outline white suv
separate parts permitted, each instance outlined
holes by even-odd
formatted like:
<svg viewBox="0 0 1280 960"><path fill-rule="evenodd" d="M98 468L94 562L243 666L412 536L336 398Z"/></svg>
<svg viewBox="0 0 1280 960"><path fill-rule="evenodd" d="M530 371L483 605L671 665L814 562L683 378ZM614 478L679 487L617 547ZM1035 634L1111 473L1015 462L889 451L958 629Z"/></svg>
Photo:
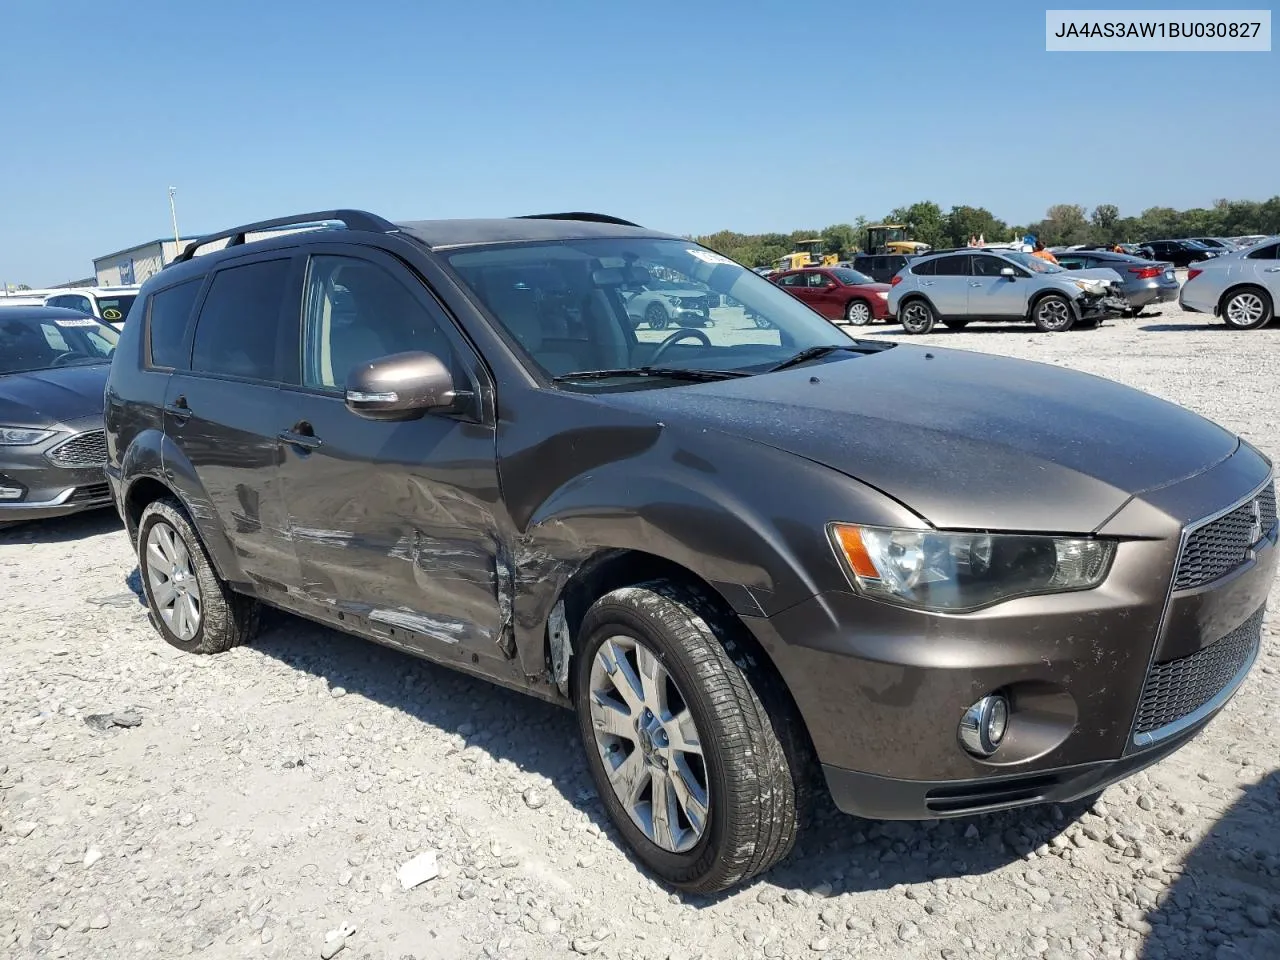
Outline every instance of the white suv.
<svg viewBox="0 0 1280 960"><path fill-rule="evenodd" d="M139 290L139 286L118 286L114 287L95 287L73 288L57 291L41 291L48 293L44 301L46 306L68 308L94 316L118 328L122 327Z"/></svg>

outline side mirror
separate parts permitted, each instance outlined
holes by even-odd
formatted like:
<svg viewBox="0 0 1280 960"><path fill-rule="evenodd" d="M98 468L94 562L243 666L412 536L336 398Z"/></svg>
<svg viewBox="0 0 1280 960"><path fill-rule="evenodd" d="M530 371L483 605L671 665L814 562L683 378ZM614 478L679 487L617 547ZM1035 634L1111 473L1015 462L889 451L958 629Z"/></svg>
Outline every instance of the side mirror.
<svg viewBox="0 0 1280 960"><path fill-rule="evenodd" d="M1009 279L1015 279L1017 275L1016 271L1011 267L1003 267L1000 271L1000 276Z"/></svg>
<svg viewBox="0 0 1280 960"><path fill-rule="evenodd" d="M374 420L416 420L428 411L450 409L471 393L456 389L452 375L444 363L432 353L413 351L386 356L360 365L351 371L346 381L345 404L352 412L364 418Z"/></svg>

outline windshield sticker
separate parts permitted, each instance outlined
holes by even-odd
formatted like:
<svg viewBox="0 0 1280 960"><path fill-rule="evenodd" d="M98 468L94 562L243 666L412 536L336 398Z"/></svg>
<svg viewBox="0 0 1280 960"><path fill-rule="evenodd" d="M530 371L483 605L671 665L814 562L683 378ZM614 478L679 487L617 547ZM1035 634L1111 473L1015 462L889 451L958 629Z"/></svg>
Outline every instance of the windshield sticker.
<svg viewBox="0 0 1280 960"><path fill-rule="evenodd" d="M82 319L73 319L65 320L59 319L54 321L57 326L66 328L85 327L94 327L98 326L97 321L87 318Z"/></svg>
<svg viewBox="0 0 1280 960"><path fill-rule="evenodd" d="M102 314L103 318L109 321L117 321L122 319L123 315L119 309L111 307L103 309Z"/></svg>
<svg viewBox="0 0 1280 960"><path fill-rule="evenodd" d="M734 261L721 255L706 250L692 249L685 251L702 262L721 265L735 265Z"/></svg>

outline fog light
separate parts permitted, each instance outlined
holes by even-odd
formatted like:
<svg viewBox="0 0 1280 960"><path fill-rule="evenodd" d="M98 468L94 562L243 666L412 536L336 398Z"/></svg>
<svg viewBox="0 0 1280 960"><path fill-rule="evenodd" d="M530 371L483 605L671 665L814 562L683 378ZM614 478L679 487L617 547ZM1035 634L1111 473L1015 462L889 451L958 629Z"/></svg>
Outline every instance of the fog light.
<svg viewBox="0 0 1280 960"><path fill-rule="evenodd" d="M22 499L25 494L25 489L17 486L0 485L0 501L13 501Z"/></svg>
<svg viewBox="0 0 1280 960"><path fill-rule="evenodd" d="M959 740L968 752L979 757L987 757L994 753L1004 738L1008 728L1009 710L1008 701L1004 696L997 694L984 697L969 707L962 718L958 730Z"/></svg>

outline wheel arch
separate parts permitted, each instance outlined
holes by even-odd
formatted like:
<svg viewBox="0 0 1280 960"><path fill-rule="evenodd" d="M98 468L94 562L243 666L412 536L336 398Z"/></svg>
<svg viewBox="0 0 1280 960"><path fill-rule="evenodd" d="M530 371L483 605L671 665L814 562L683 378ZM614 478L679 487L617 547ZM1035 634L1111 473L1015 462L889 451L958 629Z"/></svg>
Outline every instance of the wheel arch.
<svg viewBox="0 0 1280 960"><path fill-rule="evenodd" d="M1216 306L1216 315L1222 316L1224 312L1226 303L1230 297L1246 289L1252 290L1262 294L1266 301L1271 303L1273 314L1275 310L1275 299L1267 288L1259 283L1251 281L1240 281L1226 288L1219 297Z"/></svg>
<svg viewBox="0 0 1280 960"><path fill-rule="evenodd" d="M1067 301L1077 321L1081 318L1081 313L1075 297L1065 290L1049 287L1033 293L1028 302L1027 313L1025 319L1030 323L1033 319L1035 311L1040 302L1050 296L1057 296Z"/></svg>

